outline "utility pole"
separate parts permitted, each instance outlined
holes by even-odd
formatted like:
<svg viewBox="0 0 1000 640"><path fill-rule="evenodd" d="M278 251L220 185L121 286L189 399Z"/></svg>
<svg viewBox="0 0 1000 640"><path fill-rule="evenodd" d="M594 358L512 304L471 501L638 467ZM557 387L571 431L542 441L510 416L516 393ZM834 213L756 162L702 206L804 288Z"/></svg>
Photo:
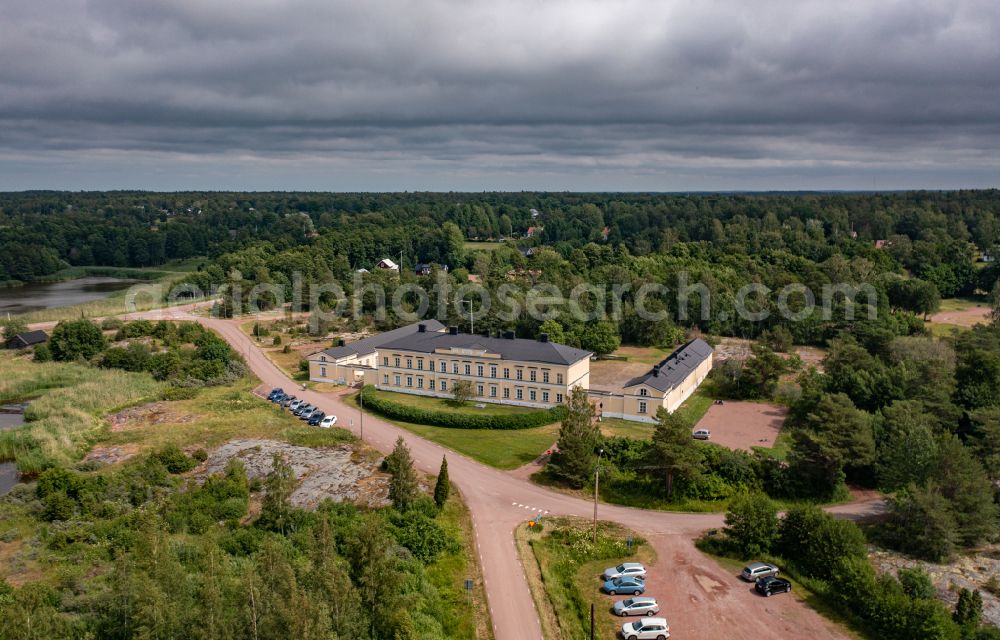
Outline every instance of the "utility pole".
<svg viewBox="0 0 1000 640"><path fill-rule="evenodd" d="M360 395L359 393L360 411L359 415L360 417L360 438L363 442L364 438L363 419L364 414L363 407L363 393L364 385L363 381Z"/></svg>
<svg viewBox="0 0 1000 640"><path fill-rule="evenodd" d="M597 539L597 525L598 507L599 485L599 468L601 457L603 453L603 449L600 449L595 470L594 501L593 537L593 541L596 545Z"/></svg>

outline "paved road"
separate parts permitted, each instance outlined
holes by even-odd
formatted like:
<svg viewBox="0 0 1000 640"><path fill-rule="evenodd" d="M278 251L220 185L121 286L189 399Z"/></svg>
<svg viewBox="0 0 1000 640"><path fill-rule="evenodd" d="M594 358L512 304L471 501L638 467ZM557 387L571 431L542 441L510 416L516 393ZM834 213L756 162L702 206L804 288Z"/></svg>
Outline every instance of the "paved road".
<svg viewBox="0 0 1000 640"><path fill-rule="evenodd" d="M659 556L648 582L649 593L660 598L663 614L669 618L672 638L706 640L760 637L823 640L849 637L799 600L782 596L765 600L753 595L751 587L696 550L692 540L704 530L723 525L723 515L648 511L604 504L599 507L599 518L618 522L646 536ZM542 640L540 624L514 544L513 528L538 514L593 516L593 503L534 485L517 472L505 472L487 466L372 416L365 414L363 440L383 452L389 452L400 435L411 449L416 466L425 473L436 474L443 454L448 456L450 477L461 492L471 513L496 640ZM133 314L132 318L158 319L162 317L198 321L220 333L244 358L265 389L281 387L290 392L298 386L281 370L275 366L239 327L239 321L199 317L174 309ZM294 394L337 416L339 425L361 436L361 417L357 408L337 395L299 390ZM877 503L831 508L844 517L860 517L879 508Z"/></svg>

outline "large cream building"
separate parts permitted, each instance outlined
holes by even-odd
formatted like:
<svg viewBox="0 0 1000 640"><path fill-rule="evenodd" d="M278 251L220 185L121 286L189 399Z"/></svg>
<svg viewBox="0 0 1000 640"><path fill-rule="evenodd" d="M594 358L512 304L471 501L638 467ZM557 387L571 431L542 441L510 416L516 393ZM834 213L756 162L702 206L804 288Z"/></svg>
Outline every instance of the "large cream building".
<svg viewBox="0 0 1000 640"><path fill-rule="evenodd" d="M544 333L536 340L514 338L512 331L497 337L461 333L434 320L427 320L351 343L345 343L309 356L311 381L344 384L359 382L373 385L382 390L445 398L452 396L455 384L461 380L471 383L473 400L521 406L546 408L565 402L572 389L578 387L589 391L602 416L649 422L654 420L657 409L662 406L672 413L691 394L710 372L712 365L712 348L700 339L687 343L645 374L627 382L619 390L611 391L590 390L590 352L549 341Z"/></svg>

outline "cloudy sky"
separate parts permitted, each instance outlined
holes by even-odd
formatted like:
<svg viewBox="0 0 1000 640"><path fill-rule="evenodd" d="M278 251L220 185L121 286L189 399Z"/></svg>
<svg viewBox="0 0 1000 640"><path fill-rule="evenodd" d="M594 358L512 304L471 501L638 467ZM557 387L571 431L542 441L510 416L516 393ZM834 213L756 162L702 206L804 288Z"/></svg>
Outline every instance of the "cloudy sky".
<svg viewBox="0 0 1000 640"><path fill-rule="evenodd" d="M0 189L68 189L565 190L896 189L1000 186L1000 3L996 0L282 0L10 0L0 20Z"/></svg>

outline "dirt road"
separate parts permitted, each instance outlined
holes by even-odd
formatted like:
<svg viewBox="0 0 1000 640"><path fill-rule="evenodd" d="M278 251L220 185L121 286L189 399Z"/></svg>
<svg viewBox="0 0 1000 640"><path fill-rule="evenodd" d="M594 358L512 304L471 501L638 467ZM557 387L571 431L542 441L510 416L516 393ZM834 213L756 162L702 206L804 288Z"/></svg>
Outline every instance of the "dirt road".
<svg viewBox="0 0 1000 640"><path fill-rule="evenodd" d="M761 637L795 639L830 640L850 637L796 598L781 596L765 600L752 594L749 586L696 550L692 541L702 530L723 526L723 514L693 514L649 511L601 504L598 518L620 522L649 538L659 556L651 572L649 593L664 602L663 613L671 623L671 638L704 640ZM513 541L514 526L540 513L592 517L593 503L536 486L515 474L496 470L367 414L364 416L363 440L383 452L389 452L400 435L411 449L417 468L431 474L437 473L442 455L448 456L450 476L461 492L471 512L495 634L497 640L542 640L540 624ZM301 390L257 348L239 326L239 321L191 316L175 309L162 316L200 322L218 332L244 357L254 373L262 382L261 389L280 387L339 417L337 424L361 436L361 416L358 409L336 395ZM156 311L134 315L154 319L161 317ZM856 513L848 506L839 510L848 517Z"/></svg>

